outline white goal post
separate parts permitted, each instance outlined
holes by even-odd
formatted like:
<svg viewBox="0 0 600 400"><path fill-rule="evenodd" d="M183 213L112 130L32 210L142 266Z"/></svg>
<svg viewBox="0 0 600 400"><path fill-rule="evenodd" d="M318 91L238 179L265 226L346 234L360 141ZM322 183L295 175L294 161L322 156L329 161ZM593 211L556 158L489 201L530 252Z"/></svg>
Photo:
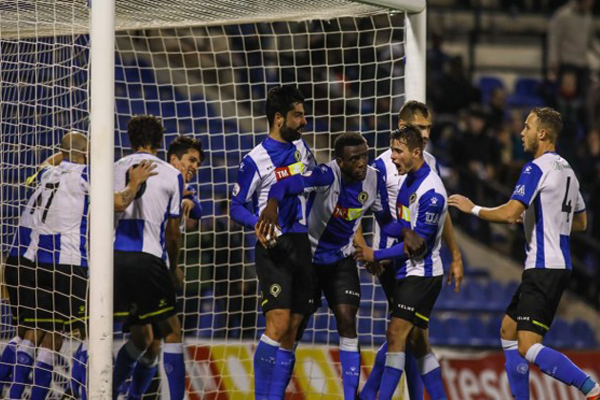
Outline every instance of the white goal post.
<svg viewBox="0 0 600 400"><path fill-rule="evenodd" d="M90 125L90 167L91 171L89 261L90 265L89 330L89 399L110 399L112 394L113 310L113 261L111 256L113 245L113 219L106 216L113 215L113 176L112 171L115 155L115 60L116 32L142 30L196 27L263 22L325 20L344 17L356 17L384 12L393 13L405 13L404 24L405 37L404 98L425 101L426 39L426 0L298 0L294 1L270 0L4 0L0 6L0 39L18 39L89 34L90 73L88 106Z"/></svg>

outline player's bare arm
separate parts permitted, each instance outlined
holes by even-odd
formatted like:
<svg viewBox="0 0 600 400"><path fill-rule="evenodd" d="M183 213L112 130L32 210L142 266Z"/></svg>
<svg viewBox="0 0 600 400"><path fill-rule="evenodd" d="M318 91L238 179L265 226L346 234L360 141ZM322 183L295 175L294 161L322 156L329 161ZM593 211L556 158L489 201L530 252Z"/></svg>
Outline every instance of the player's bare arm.
<svg viewBox="0 0 600 400"><path fill-rule="evenodd" d="M124 212L134 199L140 187L148 178L157 174L154 170L157 166L152 162L144 159L139 165L131 167L128 172L129 176L129 182L124 190L114 193L114 206L115 212Z"/></svg>
<svg viewBox="0 0 600 400"><path fill-rule="evenodd" d="M584 212L577 213L573 215L572 232L581 232L586 231L587 227L587 214L584 210Z"/></svg>
<svg viewBox="0 0 600 400"><path fill-rule="evenodd" d="M442 239L450 251L452 256L452 260L449 271L447 280L447 284L451 284L453 279L455 283L455 292L458 292L464 276L464 269L462 259L462 255L458 246L454 232L452 221L449 212L447 215L442 234Z"/></svg>
<svg viewBox="0 0 600 400"><path fill-rule="evenodd" d="M275 198L270 198L268 201L266 206L262 212L256 225L255 230L257 237L262 246L266 248L269 247L268 243L270 238L274 237L275 228L280 228L279 224L278 207L278 200Z"/></svg>
<svg viewBox="0 0 600 400"><path fill-rule="evenodd" d="M517 223L522 214L525 210L525 205L517 200L510 200L503 205L492 208L487 208L476 206L471 200L464 196L460 195L451 195L448 200L448 205L456 208L465 213L472 213L489 222L512 224Z"/></svg>
<svg viewBox="0 0 600 400"><path fill-rule="evenodd" d="M179 253L181 246L180 217L168 219L165 233L167 254L168 254L170 267L175 279L176 284L180 287L183 283L183 272L179 264Z"/></svg>

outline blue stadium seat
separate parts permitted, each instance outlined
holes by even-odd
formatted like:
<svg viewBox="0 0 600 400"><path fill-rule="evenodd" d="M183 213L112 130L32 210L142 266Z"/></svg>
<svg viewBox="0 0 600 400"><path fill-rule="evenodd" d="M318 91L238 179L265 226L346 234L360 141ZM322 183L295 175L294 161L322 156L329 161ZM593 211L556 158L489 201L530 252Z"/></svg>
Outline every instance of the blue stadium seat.
<svg viewBox="0 0 600 400"><path fill-rule="evenodd" d="M542 98L538 94L538 89L540 85L540 80L533 78L518 78L516 82L513 94L508 97L508 105L515 107L533 107L546 105Z"/></svg>
<svg viewBox="0 0 600 400"><path fill-rule="evenodd" d="M572 336L571 325L566 321L561 318L556 318L550 328L549 332L545 335L544 341L550 346L558 348L564 348L572 345Z"/></svg>
<svg viewBox="0 0 600 400"><path fill-rule="evenodd" d="M447 338L448 334L446 329L446 325L439 319L435 316L431 316L429 324L429 331L430 343L436 346L443 345L447 345Z"/></svg>
<svg viewBox="0 0 600 400"><path fill-rule="evenodd" d="M497 347L501 345L500 338L500 333L502 322L503 317L499 316L492 316L488 322L488 336L490 340L490 346Z"/></svg>
<svg viewBox="0 0 600 400"><path fill-rule="evenodd" d="M446 343L451 346L465 346L469 345L470 337L471 336L467 324L461 319L454 317L450 317L443 322L446 327L447 339Z"/></svg>
<svg viewBox="0 0 600 400"><path fill-rule="evenodd" d="M505 294L505 289L498 281L490 280L485 289L487 296L487 309L492 312L500 312L505 310L509 303L506 301Z"/></svg>
<svg viewBox="0 0 600 400"><path fill-rule="evenodd" d="M571 328L573 335L574 344L576 348L595 348L597 345L595 334L593 330L587 322L583 320L579 319L574 321Z"/></svg>
<svg viewBox="0 0 600 400"><path fill-rule="evenodd" d="M486 346L490 346L490 337L489 332L487 326L480 318L476 317L470 317L466 322L467 327L470 334L468 341L469 346L479 347Z"/></svg>
<svg viewBox="0 0 600 400"><path fill-rule="evenodd" d="M487 104L492 93L494 89L499 88L497 87L503 88L505 87L504 82L500 78L492 76L483 76L479 79L479 83L478 85L481 92L482 100L482 104Z"/></svg>
<svg viewBox="0 0 600 400"><path fill-rule="evenodd" d="M486 291L482 285L477 281L471 280L465 288L466 301L463 306L463 309L471 310L475 311L488 310L487 297Z"/></svg>

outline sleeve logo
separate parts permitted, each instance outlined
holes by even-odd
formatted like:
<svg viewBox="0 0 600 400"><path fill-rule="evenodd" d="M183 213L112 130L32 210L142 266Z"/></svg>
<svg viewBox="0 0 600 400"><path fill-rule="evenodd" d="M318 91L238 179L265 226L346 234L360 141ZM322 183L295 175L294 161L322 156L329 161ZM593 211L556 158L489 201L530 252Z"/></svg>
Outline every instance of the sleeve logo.
<svg viewBox="0 0 600 400"><path fill-rule="evenodd" d="M232 192L233 196L237 196L238 195L240 191L240 187L238 183L235 183L233 187L233 188Z"/></svg>
<svg viewBox="0 0 600 400"><path fill-rule="evenodd" d="M526 167L523 172L525 174L530 174L532 169L532 166L530 165Z"/></svg>
<svg viewBox="0 0 600 400"><path fill-rule="evenodd" d="M369 197L367 192L363 191L360 194L359 192L358 199L359 203L363 205L365 204Z"/></svg>
<svg viewBox="0 0 600 400"><path fill-rule="evenodd" d="M431 200L431 205L436 206L438 203L438 198L436 197L432 197Z"/></svg>
<svg viewBox="0 0 600 400"><path fill-rule="evenodd" d="M525 185L517 185L513 193L513 195L518 196L525 196L526 192L526 190Z"/></svg>
<svg viewBox="0 0 600 400"><path fill-rule="evenodd" d="M437 213L430 212L426 212L425 215L425 223L429 225L438 225L440 215Z"/></svg>

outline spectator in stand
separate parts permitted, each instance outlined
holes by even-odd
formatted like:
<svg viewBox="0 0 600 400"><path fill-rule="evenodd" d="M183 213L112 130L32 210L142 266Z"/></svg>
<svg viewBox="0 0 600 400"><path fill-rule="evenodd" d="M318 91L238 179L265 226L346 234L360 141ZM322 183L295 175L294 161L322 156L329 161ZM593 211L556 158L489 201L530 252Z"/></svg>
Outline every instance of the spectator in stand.
<svg viewBox="0 0 600 400"><path fill-rule="evenodd" d="M578 94L577 85L577 77L575 73L571 71L565 71L560 78L559 86L555 104L554 105L557 111L561 113L563 124L563 128L558 141L558 146L563 156L567 159L574 160L579 137L584 128L584 124L586 120L584 98Z"/></svg>
<svg viewBox="0 0 600 400"><path fill-rule="evenodd" d="M553 15L548 28L548 56L551 75L558 76L559 81L564 72L571 72L575 74L577 81L578 94L584 95L589 81L589 66L587 56L588 51L594 51L600 54L600 46L595 38L592 13L594 0L572 0L559 8Z"/></svg>
<svg viewBox="0 0 600 400"><path fill-rule="evenodd" d="M473 106L469 110L466 122L466 126L452 146L452 153L455 165L467 167L472 173L483 179L492 179L495 177L496 167L500 162L499 146L497 140L489 135L486 129L487 115L479 106Z"/></svg>
<svg viewBox="0 0 600 400"><path fill-rule="evenodd" d="M448 113L456 114L461 110L469 107L471 104L479 102L480 96L478 89L473 86L465 71L462 58L459 55L451 58L447 65L447 69L440 80L438 85L430 88L431 90L430 94L432 103L437 114ZM451 97L447 93L452 93Z"/></svg>
<svg viewBox="0 0 600 400"><path fill-rule="evenodd" d="M507 118L507 114L506 93L505 89L501 87L497 87L492 90L489 101L487 105L488 121L488 128L495 130L502 130L504 125Z"/></svg>

